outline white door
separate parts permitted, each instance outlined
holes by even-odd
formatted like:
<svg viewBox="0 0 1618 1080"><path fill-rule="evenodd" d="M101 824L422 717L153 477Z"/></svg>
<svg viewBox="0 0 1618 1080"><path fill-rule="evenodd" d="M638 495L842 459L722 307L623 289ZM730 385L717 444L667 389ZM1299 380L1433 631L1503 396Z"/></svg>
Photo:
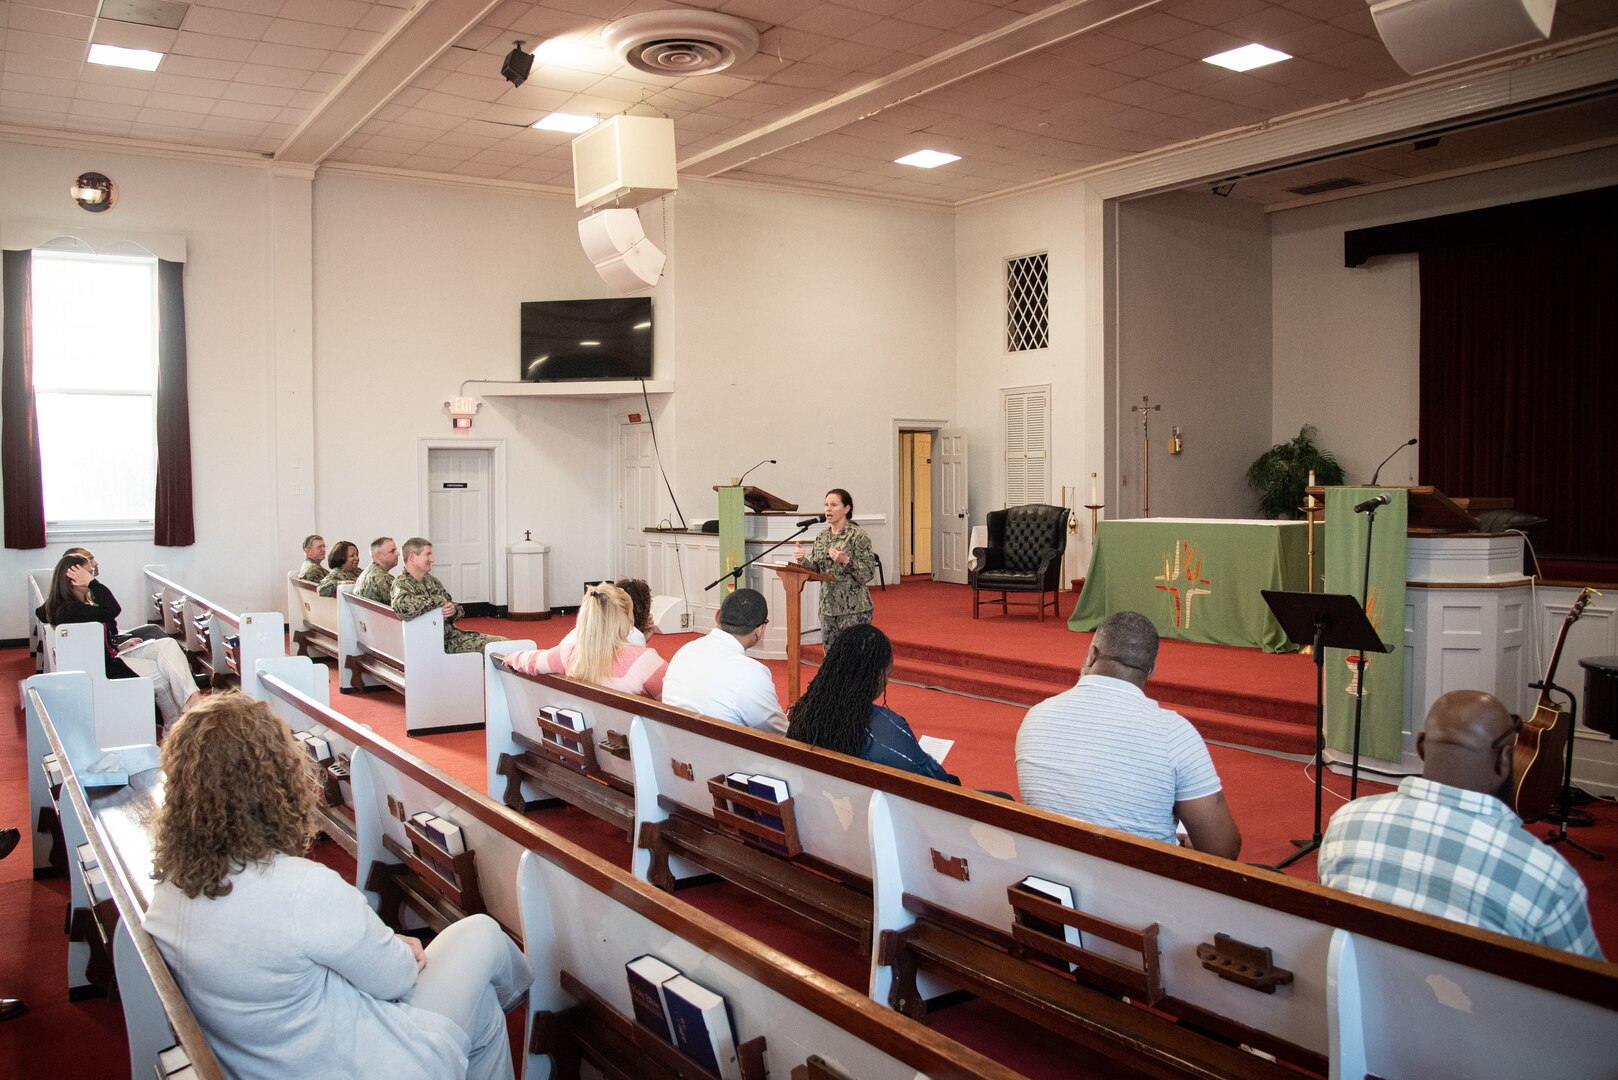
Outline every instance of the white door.
<svg viewBox="0 0 1618 1080"><path fill-rule="evenodd" d="M967 579L968 542L970 523L967 495L967 449L966 432L961 429L941 429L935 435L933 458L938 497L934 503L934 532L937 539L937 555L933 576L935 580L965 584Z"/></svg>
<svg viewBox="0 0 1618 1080"><path fill-rule="evenodd" d="M428 538L433 541L434 573L459 603L492 603L494 561L491 494L492 452L479 449L428 449Z"/></svg>
<svg viewBox="0 0 1618 1080"><path fill-rule="evenodd" d="M638 578L650 581L648 550L644 529L655 524L656 469L650 424L624 422L619 427L618 498L618 521L619 551L617 574L618 578Z"/></svg>

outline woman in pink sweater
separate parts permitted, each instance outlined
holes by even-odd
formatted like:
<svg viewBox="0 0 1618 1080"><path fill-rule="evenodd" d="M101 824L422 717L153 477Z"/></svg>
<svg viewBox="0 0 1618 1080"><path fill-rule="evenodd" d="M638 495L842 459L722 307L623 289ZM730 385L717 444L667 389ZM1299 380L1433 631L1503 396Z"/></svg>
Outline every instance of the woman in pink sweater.
<svg viewBox="0 0 1618 1080"><path fill-rule="evenodd" d="M520 651L506 655L505 662L510 669L527 674L559 674L612 689L660 700L666 663L652 648L628 644L628 634L633 625L632 606L629 595L615 585L604 583L587 588L579 611L576 636L551 649Z"/></svg>

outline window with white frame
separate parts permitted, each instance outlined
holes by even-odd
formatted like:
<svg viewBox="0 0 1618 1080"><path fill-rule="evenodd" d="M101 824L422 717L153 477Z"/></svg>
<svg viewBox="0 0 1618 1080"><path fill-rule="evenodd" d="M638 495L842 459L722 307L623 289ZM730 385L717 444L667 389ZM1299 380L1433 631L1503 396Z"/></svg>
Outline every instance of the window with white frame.
<svg viewBox="0 0 1618 1080"><path fill-rule="evenodd" d="M1050 503L1051 390L1049 385L1003 390L1003 434L1005 450L1006 507L1033 503Z"/></svg>
<svg viewBox="0 0 1618 1080"><path fill-rule="evenodd" d="M32 256L33 378L38 421L45 515L49 528L149 527L153 520L156 477L156 399L158 368L158 270L155 258L96 255L35 249Z"/></svg>

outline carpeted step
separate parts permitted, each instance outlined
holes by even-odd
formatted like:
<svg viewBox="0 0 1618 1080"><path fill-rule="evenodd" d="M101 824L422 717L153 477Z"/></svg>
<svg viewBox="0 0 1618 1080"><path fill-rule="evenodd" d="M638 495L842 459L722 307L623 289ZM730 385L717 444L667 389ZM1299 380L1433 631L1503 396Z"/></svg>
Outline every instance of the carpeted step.
<svg viewBox="0 0 1618 1080"><path fill-rule="evenodd" d="M1024 706L1030 706L1071 688L1072 682L1048 682L1037 679L982 673L965 668L896 657L891 675L896 680L924 687L971 695Z"/></svg>
<svg viewBox="0 0 1618 1080"><path fill-rule="evenodd" d="M1196 707L1174 705L1174 709L1192 723L1205 740L1266 751L1311 756L1315 753L1315 741L1313 722L1306 728L1292 723Z"/></svg>

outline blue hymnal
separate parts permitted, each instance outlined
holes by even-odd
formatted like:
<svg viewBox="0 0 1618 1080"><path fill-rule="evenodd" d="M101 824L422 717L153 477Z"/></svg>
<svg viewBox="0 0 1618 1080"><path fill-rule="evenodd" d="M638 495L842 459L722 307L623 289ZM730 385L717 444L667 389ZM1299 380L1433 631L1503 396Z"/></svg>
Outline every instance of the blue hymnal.
<svg viewBox="0 0 1618 1080"><path fill-rule="evenodd" d="M748 782L749 791L756 796L780 804L789 797L789 786L786 781L765 775L760 774L749 777ZM759 823L774 829L781 829L784 823L780 816L759 812L756 816ZM783 844L771 840L762 840L763 844L772 850L783 852L787 851Z"/></svg>
<svg viewBox="0 0 1618 1080"><path fill-rule="evenodd" d="M659 1036L665 1042L673 1043L668 1014L661 989L665 983L680 974L676 969L648 953L625 964L632 1006L639 1023Z"/></svg>
<svg viewBox="0 0 1618 1080"><path fill-rule="evenodd" d="M662 985L663 995L677 1048L711 1075L722 1080L742 1080L726 1003L723 998L682 975L677 975Z"/></svg>

